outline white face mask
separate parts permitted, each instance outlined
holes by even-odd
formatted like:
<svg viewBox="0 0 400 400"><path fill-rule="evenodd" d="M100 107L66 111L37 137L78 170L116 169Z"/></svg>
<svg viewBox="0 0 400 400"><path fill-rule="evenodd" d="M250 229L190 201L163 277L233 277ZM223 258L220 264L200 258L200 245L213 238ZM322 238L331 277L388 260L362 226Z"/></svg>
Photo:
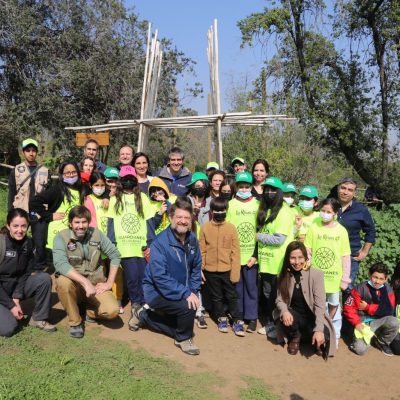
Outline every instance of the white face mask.
<svg viewBox="0 0 400 400"><path fill-rule="evenodd" d="M283 197L283 199L288 205L292 205L294 202L294 198L290 197Z"/></svg>
<svg viewBox="0 0 400 400"><path fill-rule="evenodd" d="M93 194L95 194L97 196L101 196L105 191L105 187L101 188L92 188Z"/></svg>
<svg viewBox="0 0 400 400"><path fill-rule="evenodd" d="M329 222L333 220L334 214L326 213L321 211L320 214L320 216L323 222Z"/></svg>

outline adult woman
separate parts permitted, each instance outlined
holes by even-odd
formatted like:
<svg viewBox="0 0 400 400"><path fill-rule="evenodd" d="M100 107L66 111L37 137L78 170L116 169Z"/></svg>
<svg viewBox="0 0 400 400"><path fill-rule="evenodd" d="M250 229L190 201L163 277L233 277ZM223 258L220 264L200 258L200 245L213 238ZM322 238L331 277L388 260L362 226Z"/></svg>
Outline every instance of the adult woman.
<svg viewBox="0 0 400 400"><path fill-rule="evenodd" d="M225 173L223 171L219 170L214 170L216 171L213 171L208 175L210 183L211 189L210 194L212 198L219 197L220 193L220 188L223 181L225 177Z"/></svg>
<svg viewBox="0 0 400 400"><path fill-rule="evenodd" d="M82 159L82 160L79 165L80 167L80 172L82 183L88 184L92 173L95 169L95 160L92 158L87 156Z"/></svg>
<svg viewBox="0 0 400 400"><path fill-rule="evenodd" d="M263 193L263 183L269 174L269 165L267 161L263 159L257 159L253 164L252 171L253 181L252 196L259 200L261 200Z"/></svg>
<svg viewBox="0 0 400 400"><path fill-rule="evenodd" d="M7 225L1 230L0 239L1 243L0 278L0 336L12 336L16 331L18 324L18 320L22 319L24 315L21 306L20 301L26 298L35 297L35 305L29 325L34 326L47 332L52 332L56 331L56 327L47 322L50 313L51 303L51 278L47 273L43 272L35 271L35 265L32 239L26 236L29 225L29 220L27 212L19 208L9 210L7 217Z"/></svg>
<svg viewBox="0 0 400 400"><path fill-rule="evenodd" d="M148 174L150 167L150 162L149 158L144 152L139 152L134 155L132 163L136 171L137 176L136 177L138 181L140 190L143 193L147 195L148 191L149 185L152 179Z"/></svg>
<svg viewBox="0 0 400 400"><path fill-rule="evenodd" d="M335 344L331 345L330 338L335 337L334 329L331 321L325 313L325 293L323 272L307 267L307 252L303 242L293 241L287 245L283 263L283 267L277 282L277 291L276 308L274 312L274 319L279 321L277 325L278 335L278 342L285 337L289 343L287 349L289 354L293 355L297 354L301 340L306 339L310 340L318 355L333 356L336 349Z"/></svg>
<svg viewBox="0 0 400 400"><path fill-rule="evenodd" d="M64 161L59 168L59 179L57 184L36 196L31 200L29 205L30 211L40 216L40 221L46 225L42 229L47 233L43 237L43 245L52 249L54 237L61 230L68 228L68 213L70 209L77 205L83 204L86 191L82 189L82 185L78 165L73 161Z"/></svg>

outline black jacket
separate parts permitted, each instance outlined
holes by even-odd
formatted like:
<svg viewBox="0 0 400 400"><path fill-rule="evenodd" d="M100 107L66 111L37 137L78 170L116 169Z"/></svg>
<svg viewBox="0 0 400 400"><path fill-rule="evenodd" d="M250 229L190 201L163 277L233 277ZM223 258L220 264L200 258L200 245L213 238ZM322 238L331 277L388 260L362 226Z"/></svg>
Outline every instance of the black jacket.
<svg viewBox="0 0 400 400"><path fill-rule="evenodd" d="M4 258L0 265L0 304L1 304L9 309L13 308L15 305L12 298L23 299L24 295L24 287L27 279L34 270L34 264L33 243L31 238L26 237L21 241L15 241L6 233L5 238L6 249Z"/></svg>

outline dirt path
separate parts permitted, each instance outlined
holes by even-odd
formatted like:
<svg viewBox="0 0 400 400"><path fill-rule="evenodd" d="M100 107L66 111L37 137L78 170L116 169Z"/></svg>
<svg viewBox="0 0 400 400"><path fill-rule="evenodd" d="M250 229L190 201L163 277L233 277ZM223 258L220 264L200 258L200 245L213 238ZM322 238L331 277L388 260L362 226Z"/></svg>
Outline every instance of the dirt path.
<svg viewBox="0 0 400 400"><path fill-rule="evenodd" d="M400 357L386 357L373 347L364 357L356 356L347 349L345 343L341 341L337 355L326 362L314 355L310 356L305 355L289 356L285 349L267 341L265 337L258 334L248 334L243 338L235 337L233 333L223 334L218 332L214 323L208 318L209 328L205 330L195 328L196 336L195 341L202 351L198 357L187 356L174 346L172 339L146 330L132 332L127 329L128 312L126 311L121 320L102 326L102 337L128 342L134 349L143 348L153 355L181 363L188 372L214 372L225 380L216 389L225 398L234 399L238 398L239 388L244 386L243 375L259 378L271 387L272 391L285 399L325 400L359 398L365 400L381 398L387 400L400 399L400 391L396 380ZM88 324L87 335L94 328ZM55 307L61 317L58 303ZM61 323L66 324L65 318Z"/></svg>

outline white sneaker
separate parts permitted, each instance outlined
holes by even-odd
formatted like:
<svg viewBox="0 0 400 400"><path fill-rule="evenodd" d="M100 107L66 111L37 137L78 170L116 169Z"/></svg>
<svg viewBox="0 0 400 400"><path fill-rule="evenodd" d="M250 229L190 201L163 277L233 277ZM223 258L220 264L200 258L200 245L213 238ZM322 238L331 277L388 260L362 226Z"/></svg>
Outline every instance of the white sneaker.
<svg viewBox="0 0 400 400"><path fill-rule="evenodd" d="M275 340L277 337L277 333L275 325L273 322L268 322L265 328L266 330L266 334L269 339L271 339Z"/></svg>
<svg viewBox="0 0 400 400"><path fill-rule="evenodd" d="M258 330L258 334L265 335L266 335L266 328L267 327L263 326Z"/></svg>

